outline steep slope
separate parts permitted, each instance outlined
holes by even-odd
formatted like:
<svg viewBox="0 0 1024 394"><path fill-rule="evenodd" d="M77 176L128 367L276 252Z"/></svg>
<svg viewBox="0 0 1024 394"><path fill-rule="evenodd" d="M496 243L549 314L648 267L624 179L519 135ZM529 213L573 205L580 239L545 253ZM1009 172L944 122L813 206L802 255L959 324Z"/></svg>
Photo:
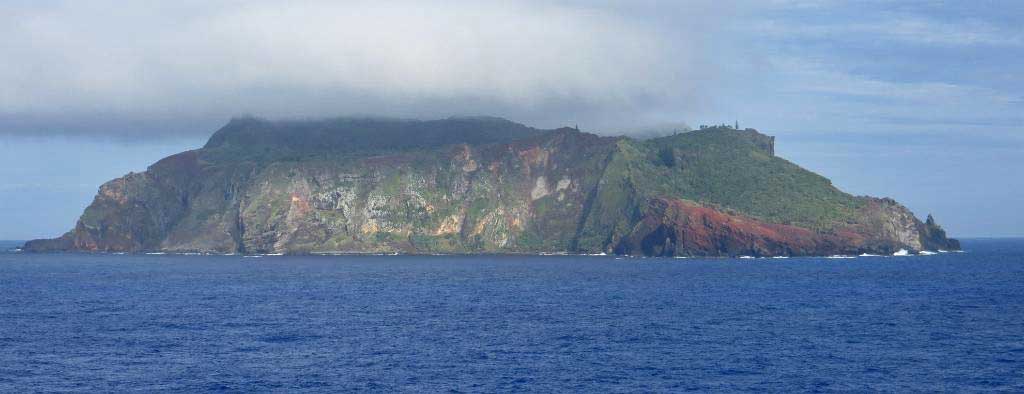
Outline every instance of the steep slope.
<svg viewBox="0 0 1024 394"><path fill-rule="evenodd" d="M304 122L274 122L248 118L234 120L217 132L203 148L162 159L141 174L131 174L104 184L73 230L58 239L31 241L25 250L151 251L201 251L225 253L394 252L419 253L526 253L553 252L670 255L798 255L958 248L932 220L922 223L895 201L851 196L837 190L825 179L774 156L774 139L751 130L708 129L644 141L591 135L571 129L537 130L498 118L456 118L434 121L375 119L339 119Z"/></svg>

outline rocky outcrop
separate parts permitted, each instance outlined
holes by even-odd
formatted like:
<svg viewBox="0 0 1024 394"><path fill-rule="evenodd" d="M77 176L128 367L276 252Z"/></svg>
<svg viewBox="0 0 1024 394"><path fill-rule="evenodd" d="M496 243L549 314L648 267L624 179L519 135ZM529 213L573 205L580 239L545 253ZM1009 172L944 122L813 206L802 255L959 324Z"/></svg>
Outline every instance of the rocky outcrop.
<svg viewBox="0 0 1024 394"><path fill-rule="evenodd" d="M902 205L887 205L879 222L836 227L830 231L817 232L797 226L767 223L739 214L726 213L714 208L679 199L656 198L650 201L647 210L628 235L616 245L615 252L621 254L639 254L651 256L774 256L856 254L862 253L890 254L900 249L921 250L959 250L959 243L924 229ZM876 205L865 208L865 215L878 214ZM895 204L889 200L883 204Z"/></svg>
<svg viewBox="0 0 1024 394"><path fill-rule="evenodd" d="M639 254L653 256L731 256L742 255L759 256L824 254L836 250L837 242L828 242L826 236L795 226L765 223L741 215L724 213L716 209L680 199L655 198L651 200L641 220L635 224L627 236L616 245L615 252L621 254Z"/></svg>
<svg viewBox="0 0 1024 394"><path fill-rule="evenodd" d="M922 224L918 224L917 231L918 232L922 250L960 250L961 246L958 240L954 239L948 238L944 229L936 223L931 214L928 214L926 221Z"/></svg>
<svg viewBox="0 0 1024 394"><path fill-rule="evenodd" d="M538 130L497 118L461 118L428 122L395 120L341 119L313 122L270 122L249 118L236 120L219 130L205 147L164 158L147 169L104 184L73 230L57 239L30 241L24 250L219 252L223 253L306 253L329 252L374 253L532 253L551 252L662 255L803 255L959 248L931 219L923 223L893 200L851 196L834 189L829 181L774 156L774 139L752 130L707 129L644 141L618 137L601 137L572 129Z"/></svg>

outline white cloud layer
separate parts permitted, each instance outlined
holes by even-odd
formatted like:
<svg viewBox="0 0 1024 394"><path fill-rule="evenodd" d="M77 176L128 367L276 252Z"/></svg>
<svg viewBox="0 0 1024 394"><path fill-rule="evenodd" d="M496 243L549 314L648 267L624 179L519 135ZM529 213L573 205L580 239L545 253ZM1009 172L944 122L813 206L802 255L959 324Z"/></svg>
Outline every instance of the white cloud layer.
<svg viewBox="0 0 1024 394"><path fill-rule="evenodd" d="M1015 47L1024 45L1024 35L1018 30L1005 29L977 20L969 20L956 23L938 21L920 17L896 16L884 16L870 22L858 22L841 25L829 24L791 24L773 20L761 21L754 26L754 30L762 34L791 39L795 37L806 38L842 40L851 37L861 39L870 38L916 45L967 46L982 45L1004 47L1008 46Z"/></svg>
<svg viewBox="0 0 1024 394"><path fill-rule="evenodd" d="M707 32L698 21L687 24L655 17L622 11L628 7L522 2L488 2L356 1L175 3L74 1L45 6L28 3L0 15L0 114L92 113L139 114L151 116L255 113L268 116L320 116L359 113L410 116L472 112L539 114L536 121L547 121L549 111L625 114L690 106L713 74L702 55ZM679 9L706 12L724 9L695 2Z"/></svg>
<svg viewBox="0 0 1024 394"><path fill-rule="evenodd" d="M249 114L275 118L365 115L434 118L456 115L497 115L540 127L580 124L585 130L612 133L655 124L740 122L768 129L852 131L869 125L885 132L984 123L984 119L1004 119L991 124L1002 127L1019 126L1022 82L1016 68L1024 39L998 11L960 19L958 7L794 0L774 0L769 2L564 0L558 1L267 1L7 1L0 13L0 134L102 134L137 137L208 133L232 115Z"/></svg>

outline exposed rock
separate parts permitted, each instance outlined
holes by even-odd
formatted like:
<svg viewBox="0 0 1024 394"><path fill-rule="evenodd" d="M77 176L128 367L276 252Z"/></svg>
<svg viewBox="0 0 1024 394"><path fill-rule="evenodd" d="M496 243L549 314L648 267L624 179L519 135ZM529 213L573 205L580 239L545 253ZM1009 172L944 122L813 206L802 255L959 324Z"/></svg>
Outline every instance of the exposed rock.
<svg viewBox="0 0 1024 394"><path fill-rule="evenodd" d="M460 118L428 122L372 119L340 119L310 122L271 122L247 118L235 120L216 132L204 148L171 156L146 169L104 184L73 230L57 239L30 241L24 250L129 251L195 251L227 253L386 252L427 253L529 253L550 252L667 255L809 255L906 250L958 249L931 217L924 224L893 200L851 196L835 189L828 180L774 156L774 138L751 130L709 128L645 141L616 137L600 137L573 129L537 130L498 118Z"/></svg>

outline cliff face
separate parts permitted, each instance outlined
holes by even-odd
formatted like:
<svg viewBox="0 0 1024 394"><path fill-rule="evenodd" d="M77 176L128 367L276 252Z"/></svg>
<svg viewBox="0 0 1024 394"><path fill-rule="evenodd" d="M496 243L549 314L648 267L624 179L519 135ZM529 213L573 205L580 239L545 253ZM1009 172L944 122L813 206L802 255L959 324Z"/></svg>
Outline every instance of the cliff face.
<svg viewBox="0 0 1024 394"><path fill-rule="evenodd" d="M273 122L239 118L218 131L204 148L164 158L142 173L130 174L104 184L73 230L58 239L30 241L25 250L156 251L236 253L385 252L426 253L528 253L549 252L669 255L805 255L959 248L930 218L925 224L892 200L850 196L835 189L827 180L774 156L774 139L751 130L707 129L645 141L597 136L570 129L537 130L497 118L460 118L429 122L364 119L344 119L310 122Z"/></svg>

